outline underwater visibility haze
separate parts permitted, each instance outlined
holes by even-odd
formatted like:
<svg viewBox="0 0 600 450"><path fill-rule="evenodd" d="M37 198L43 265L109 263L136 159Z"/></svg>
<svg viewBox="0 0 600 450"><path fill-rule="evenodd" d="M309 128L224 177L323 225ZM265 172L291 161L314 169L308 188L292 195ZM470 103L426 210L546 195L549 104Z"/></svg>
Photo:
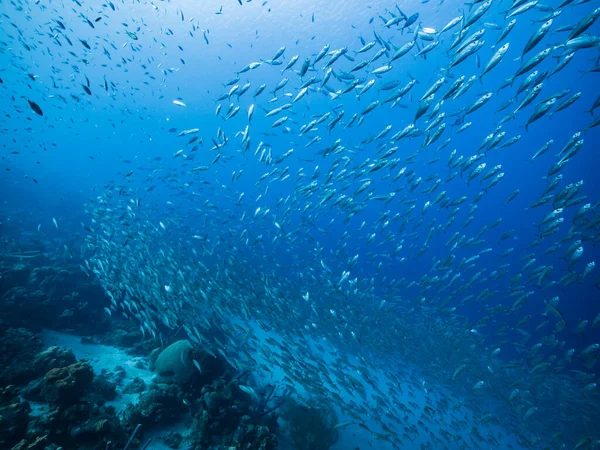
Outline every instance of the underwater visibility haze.
<svg viewBox="0 0 600 450"><path fill-rule="evenodd" d="M0 212L1 386L2 448L95 448L294 449L600 449L600 271L600 176L600 27L598 2L582 0L368 1L177 1L1 0L0 5L1 197Z"/></svg>

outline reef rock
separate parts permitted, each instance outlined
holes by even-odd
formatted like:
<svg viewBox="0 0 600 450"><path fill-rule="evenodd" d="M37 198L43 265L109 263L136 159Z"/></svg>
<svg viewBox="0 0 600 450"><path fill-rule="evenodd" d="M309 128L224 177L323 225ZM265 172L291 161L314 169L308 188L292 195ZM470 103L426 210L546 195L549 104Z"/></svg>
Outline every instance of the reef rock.
<svg viewBox="0 0 600 450"><path fill-rule="evenodd" d="M180 388L174 384L171 385L160 383L151 385L149 390L140 395L139 402L135 405L129 405L125 414L126 421L132 426L139 424L150 427L154 425L167 425L177 422L180 418L187 410L182 401L182 393Z"/></svg>
<svg viewBox="0 0 600 450"><path fill-rule="evenodd" d="M41 436L36 438L31 442L27 440L23 440L18 444L11 449L14 450L54 450L59 448L59 447L51 443L46 434L45 436Z"/></svg>
<svg viewBox="0 0 600 450"><path fill-rule="evenodd" d="M40 331L44 328L75 330L78 334L103 332L110 328L110 320L102 313L107 301L106 295L101 287L83 275L76 266L39 266L33 267L29 265L18 271L14 270L7 273L0 280L0 294L3 306L3 317L7 323L13 326L25 326L29 329Z"/></svg>
<svg viewBox="0 0 600 450"><path fill-rule="evenodd" d="M36 356L33 362L33 366L34 370L38 376L45 375L48 371L52 369L65 367L75 363L76 359L72 351L63 347L52 346L41 352Z"/></svg>
<svg viewBox="0 0 600 450"><path fill-rule="evenodd" d="M26 433L29 420L30 407L28 403L19 401L18 392L16 387L12 385L0 390L0 448L4 449L9 448L23 439Z"/></svg>
<svg viewBox="0 0 600 450"><path fill-rule="evenodd" d="M79 426L73 427L70 433L74 441L80 443L88 443L92 444L97 443L101 443L108 437L114 442L117 435L122 443L126 436L126 435L120 426L119 419L115 416L109 416L107 415L96 418L91 418Z"/></svg>
<svg viewBox="0 0 600 450"><path fill-rule="evenodd" d="M179 433L171 432L162 438L162 440L167 447L174 449L179 449L183 441L183 436Z"/></svg>
<svg viewBox="0 0 600 450"><path fill-rule="evenodd" d="M136 377L128 384L123 388L123 393L128 394L139 394L145 391L146 389L146 384L142 378L138 377Z"/></svg>
<svg viewBox="0 0 600 450"><path fill-rule="evenodd" d="M49 404L61 407L72 405L80 399L93 381L94 375L91 365L84 360L62 368L51 369L45 376L42 390L44 397Z"/></svg>
<svg viewBox="0 0 600 450"><path fill-rule="evenodd" d="M0 386L4 386L12 384L21 386L26 384L36 377L33 367L32 361L43 346L38 336L23 328L0 331Z"/></svg>
<svg viewBox="0 0 600 450"><path fill-rule="evenodd" d="M117 396L116 383L115 383L109 379L110 377L109 373L105 370L99 375L95 376L92 382L92 391L89 397L95 404L102 405L108 401L114 400Z"/></svg>

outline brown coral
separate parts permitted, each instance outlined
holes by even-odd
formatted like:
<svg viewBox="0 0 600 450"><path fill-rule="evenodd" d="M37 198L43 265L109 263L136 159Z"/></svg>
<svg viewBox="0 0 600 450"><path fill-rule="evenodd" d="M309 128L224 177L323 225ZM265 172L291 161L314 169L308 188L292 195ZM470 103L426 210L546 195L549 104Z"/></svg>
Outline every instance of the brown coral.
<svg viewBox="0 0 600 450"><path fill-rule="evenodd" d="M62 368L51 369L44 378L42 392L47 402L52 405L62 407L74 404L79 400L86 390L91 384L94 376L92 367L88 362L83 360Z"/></svg>

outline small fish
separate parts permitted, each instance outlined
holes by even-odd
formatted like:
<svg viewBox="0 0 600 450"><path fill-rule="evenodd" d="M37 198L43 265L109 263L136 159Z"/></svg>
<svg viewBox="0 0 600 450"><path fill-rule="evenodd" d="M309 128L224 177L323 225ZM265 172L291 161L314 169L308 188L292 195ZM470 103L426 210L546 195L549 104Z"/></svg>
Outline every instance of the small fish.
<svg viewBox="0 0 600 450"><path fill-rule="evenodd" d="M202 374L203 373L199 362L195 359L192 360L195 367L196 367L200 374Z"/></svg>
<svg viewBox="0 0 600 450"><path fill-rule="evenodd" d="M29 105L33 112L35 112L37 115L42 116L44 115L39 105L33 101L26 99Z"/></svg>
<svg viewBox="0 0 600 450"><path fill-rule="evenodd" d="M184 136L198 133L201 130L198 128L193 128L191 129L183 130L180 132L178 136Z"/></svg>

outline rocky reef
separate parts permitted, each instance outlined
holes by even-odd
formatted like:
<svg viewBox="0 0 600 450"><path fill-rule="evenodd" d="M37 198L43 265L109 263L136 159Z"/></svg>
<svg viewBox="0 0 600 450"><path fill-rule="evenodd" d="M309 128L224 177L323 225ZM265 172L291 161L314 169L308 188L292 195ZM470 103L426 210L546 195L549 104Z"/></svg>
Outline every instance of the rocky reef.
<svg viewBox="0 0 600 450"><path fill-rule="evenodd" d="M40 257L35 260L36 264L32 261L26 264L22 262L0 265L0 299L3 313L1 327L26 328L32 331L40 331L45 327L84 335L100 333L108 331L111 325L103 310L107 303L107 298L101 287L83 274L78 266L68 263L63 266L53 264Z"/></svg>
<svg viewBox="0 0 600 450"><path fill-rule="evenodd" d="M338 422L334 409L329 406L316 401L314 403L320 406L310 406L291 399L286 402L281 411L281 418L287 424L286 429L286 436L295 450L327 450L337 442L339 437L339 432L336 426Z"/></svg>
<svg viewBox="0 0 600 450"><path fill-rule="evenodd" d="M32 345L27 353L22 353L28 361L33 361L29 375L0 390L0 448L29 449L77 448L87 450L104 448L107 439L124 444L129 433L128 428L123 426L114 408L101 406L104 400L115 392L114 387L105 379L104 375L95 375L91 365L85 360L76 361L72 351L59 347L51 347L36 354ZM19 334L6 333L3 340L7 341L7 335L22 340L23 331Z"/></svg>
<svg viewBox="0 0 600 450"><path fill-rule="evenodd" d="M277 449L278 440L276 434L278 428L277 417L273 414L261 414L247 389L243 390L239 379L226 376L221 376L210 384L205 385L200 391L200 395L193 403L194 412L191 439L196 448L211 448L211 445L216 445L220 448L259 449Z"/></svg>
<svg viewBox="0 0 600 450"><path fill-rule="evenodd" d="M157 339L147 339L126 320L108 315L104 309L110 302L99 287L71 263L40 265L40 260L0 261L0 303L3 313L0 323L0 448L16 450L52 450L67 449L90 450L152 448L152 442L159 441L173 449L216 450L275 450L283 440L291 450L328 449L337 440L333 413L320 408L298 409L295 400L276 393L276 386L264 386L248 371L241 372L219 356L215 357L169 330L163 330L169 341L168 345ZM85 346L107 345L129 356L132 366L117 365L97 369L94 361L76 357L73 351L60 345L44 346L39 333L45 329L67 331L80 337L79 344ZM137 373L149 374L143 380Z"/></svg>

